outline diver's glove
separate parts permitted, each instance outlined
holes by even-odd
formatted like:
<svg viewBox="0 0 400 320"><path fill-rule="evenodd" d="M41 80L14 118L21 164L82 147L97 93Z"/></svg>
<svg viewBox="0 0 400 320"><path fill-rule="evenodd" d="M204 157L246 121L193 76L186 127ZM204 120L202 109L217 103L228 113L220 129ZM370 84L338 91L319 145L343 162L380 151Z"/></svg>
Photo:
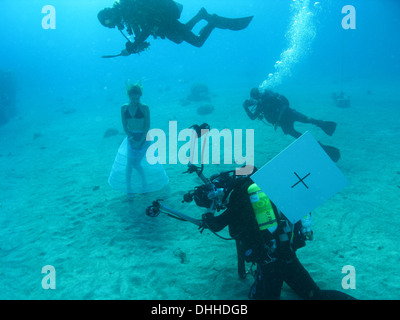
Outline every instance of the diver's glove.
<svg viewBox="0 0 400 320"><path fill-rule="evenodd" d="M253 99L246 99L243 104L243 106L245 109L249 109L250 106L254 105Z"/></svg>
<svg viewBox="0 0 400 320"><path fill-rule="evenodd" d="M262 119L262 116L259 112L258 114L257 105L257 100L253 99L248 99L244 101L243 106L244 109L246 113L251 120L254 120L260 117L260 115Z"/></svg>
<svg viewBox="0 0 400 320"><path fill-rule="evenodd" d="M201 234L204 230L205 229L210 229L212 230L213 221L214 219L214 215L210 212L208 212L202 215L201 225L199 226L199 230Z"/></svg>
<svg viewBox="0 0 400 320"><path fill-rule="evenodd" d="M200 222L203 223L198 227L200 228L198 228L200 233L202 234L205 229L207 229L207 227L205 223L203 222L205 221Z"/></svg>

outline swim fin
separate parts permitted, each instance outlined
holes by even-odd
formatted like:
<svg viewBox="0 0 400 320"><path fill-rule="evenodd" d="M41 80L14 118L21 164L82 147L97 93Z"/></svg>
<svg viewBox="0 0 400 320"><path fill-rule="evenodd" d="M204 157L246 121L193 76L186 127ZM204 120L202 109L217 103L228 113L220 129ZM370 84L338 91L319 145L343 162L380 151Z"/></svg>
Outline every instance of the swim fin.
<svg viewBox="0 0 400 320"><path fill-rule="evenodd" d="M328 121L323 121L319 126L327 135L332 136L336 129L337 124L336 122Z"/></svg>
<svg viewBox="0 0 400 320"><path fill-rule="evenodd" d="M102 58L112 58L122 56L122 54L117 54L115 55L104 55L100 57Z"/></svg>
<svg viewBox="0 0 400 320"><path fill-rule="evenodd" d="M340 151L338 148L332 146L328 146L323 144L319 142L319 143L324 150L332 160L332 161L337 162L338 162L341 156Z"/></svg>
<svg viewBox="0 0 400 320"><path fill-rule="evenodd" d="M229 18L221 17L215 14L214 14L210 20L214 26L215 28L224 29L234 30L235 31L245 29L249 24L253 18L253 16L246 17L240 18Z"/></svg>

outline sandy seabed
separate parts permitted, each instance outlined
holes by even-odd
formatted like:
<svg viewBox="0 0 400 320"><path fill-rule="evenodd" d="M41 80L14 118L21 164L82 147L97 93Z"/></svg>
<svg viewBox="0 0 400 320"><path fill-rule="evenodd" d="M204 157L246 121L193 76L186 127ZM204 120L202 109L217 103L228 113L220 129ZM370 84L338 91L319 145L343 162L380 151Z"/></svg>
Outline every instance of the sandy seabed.
<svg viewBox="0 0 400 320"><path fill-rule="evenodd" d="M119 109L125 98L122 92L117 99L111 94L107 100L88 94L63 100L55 96L44 102L36 97L21 98L19 102L20 115L0 128L0 224L1 230L0 257L0 299L246 299L253 280L251 274L244 280L238 279L235 243L217 238L207 230L200 234L196 226L161 215L153 219L145 215L145 208L158 197L175 209L198 218L204 212L193 204L182 203L182 195L202 182L194 175L182 174L187 168L181 164L164 166L170 180L169 186L159 192L136 196L133 202L127 202L125 196L109 187L107 180L117 149L123 138ZM320 142L340 148L342 156L338 166L350 182L348 186L313 212L314 241L298 252L299 258L321 288L345 291L359 299L400 299L399 239L400 139L400 98L394 84L376 87L370 92L368 85L348 84L352 99L352 108L342 109L333 106L330 87L285 88L283 92L289 99L293 108L313 117L339 122L335 134L330 138L316 127L300 124L296 127L303 132L309 130ZM248 88L217 89L218 94L212 98L215 109L211 115L196 115L196 105L182 106L175 91L160 91L155 96L146 91L142 99L152 109L152 126L168 130L168 120L178 120L179 130L204 121L216 128L255 128L256 166L262 166L293 141L278 130L247 118L241 106L248 93ZM356 273L356 290L342 290L342 268L346 265L354 266ZM42 268L50 264L56 269L56 290L42 289ZM227 165L212 165L205 168L206 175L235 167ZM290 289L284 285L282 299L297 299ZM106 138L102 135L108 128L117 128L120 134ZM48 111L38 112L44 103ZM225 229L221 234L228 237Z"/></svg>

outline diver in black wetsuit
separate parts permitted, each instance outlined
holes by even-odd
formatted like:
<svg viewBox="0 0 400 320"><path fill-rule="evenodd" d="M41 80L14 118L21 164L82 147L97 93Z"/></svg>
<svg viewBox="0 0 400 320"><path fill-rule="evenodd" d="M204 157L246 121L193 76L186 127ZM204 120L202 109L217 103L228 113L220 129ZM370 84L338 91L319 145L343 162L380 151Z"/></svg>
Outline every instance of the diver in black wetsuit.
<svg viewBox="0 0 400 320"><path fill-rule="evenodd" d="M330 121L317 120L304 115L297 111L289 107L289 102L287 98L277 93L267 90L262 92L257 88L253 88L250 93L251 99L245 100L243 106L247 114L251 120L257 119L262 120L266 119L269 123L273 125L275 129L280 126L285 134L288 134L297 139L302 134L294 129L294 122L310 123L317 126L323 130L327 135L331 136L335 131L337 123ZM340 150L334 147L324 145L320 143L320 144L335 163L340 159Z"/></svg>
<svg viewBox="0 0 400 320"><path fill-rule="evenodd" d="M311 222L309 215L295 224L291 224L284 216L249 177L239 177L236 181L230 194L227 209L219 217L209 213L203 215L203 223L202 227L217 232L228 226L231 237L236 240L238 247L238 254L242 255L246 261L257 264L256 278L249 294L249 299L264 300L273 300L280 299L282 285L285 281L302 299L327 300L349 300L354 298L342 292L333 290L321 290L301 264L296 255L296 250L304 246L306 240L312 240Z"/></svg>
<svg viewBox="0 0 400 320"><path fill-rule="evenodd" d="M113 28L117 27L121 32L125 27L129 35L135 35L135 40L133 43L128 40L126 47L118 56L125 56L135 53L139 53L148 48L150 43L144 41L151 35L155 38L159 37L163 39L166 38L178 44L184 41L196 47L201 47L204 43L214 28L237 30L241 30L247 27L253 17L238 18L234 19L221 17L214 14L211 15L203 8L189 21L185 25L177 20L181 17L182 5L172 0L121 0L114 3L113 8L105 8L98 13L98 18L101 24L109 28ZM193 27L201 20L207 21L207 25L200 31L199 35L195 35L192 31Z"/></svg>

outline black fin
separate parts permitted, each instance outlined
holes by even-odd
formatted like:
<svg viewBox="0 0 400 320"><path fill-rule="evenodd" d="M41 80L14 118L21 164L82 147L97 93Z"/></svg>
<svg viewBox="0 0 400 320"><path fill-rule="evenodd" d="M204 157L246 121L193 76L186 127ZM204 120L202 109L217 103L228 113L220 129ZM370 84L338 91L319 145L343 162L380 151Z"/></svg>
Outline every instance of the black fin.
<svg viewBox="0 0 400 320"><path fill-rule="evenodd" d="M338 162L341 156L340 151L338 148L331 146L327 146L320 143L321 146L328 155L334 162Z"/></svg>
<svg viewBox="0 0 400 320"><path fill-rule="evenodd" d="M240 18L229 18L221 17L217 15L213 15L211 20L215 27L220 29L224 29L235 30L235 31L245 29L249 24L253 18L253 16L246 17Z"/></svg>
<svg viewBox="0 0 400 320"><path fill-rule="evenodd" d="M319 126L327 135L332 136L336 129L337 124L336 122L328 121L323 121Z"/></svg>

